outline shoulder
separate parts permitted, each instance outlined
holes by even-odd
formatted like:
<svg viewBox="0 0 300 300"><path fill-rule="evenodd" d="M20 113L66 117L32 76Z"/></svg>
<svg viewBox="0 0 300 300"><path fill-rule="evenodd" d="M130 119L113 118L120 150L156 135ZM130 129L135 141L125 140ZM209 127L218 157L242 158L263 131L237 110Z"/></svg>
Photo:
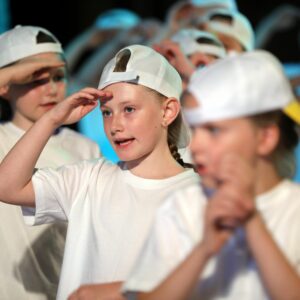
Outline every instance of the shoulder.
<svg viewBox="0 0 300 300"><path fill-rule="evenodd" d="M197 235L198 235L200 230L207 201L207 199L203 191L199 182L198 183L194 183L180 189L177 189L172 193L169 196L163 203L158 210L157 214L157 218L167 219L171 220L177 224L177 226L181 227L190 232Z"/></svg>
<svg viewBox="0 0 300 300"><path fill-rule="evenodd" d="M187 207L190 209L193 207L198 207L203 204L206 203L206 198L201 187L199 180L197 181L199 182L194 182L182 188L178 188L173 191L168 197L162 206L162 210L166 209L167 210L171 208L178 208L179 210L182 208Z"/></svg>
<svg viewBox="0 0 300 300"><path fill-rule="evenodd" d="M77 141L81 141L87 143L95 145L97 145L97 143L88 138L82 134L76 131L69 128L64 127L60 129L59 135L66 137L70 139L73 139Z"/></svg>

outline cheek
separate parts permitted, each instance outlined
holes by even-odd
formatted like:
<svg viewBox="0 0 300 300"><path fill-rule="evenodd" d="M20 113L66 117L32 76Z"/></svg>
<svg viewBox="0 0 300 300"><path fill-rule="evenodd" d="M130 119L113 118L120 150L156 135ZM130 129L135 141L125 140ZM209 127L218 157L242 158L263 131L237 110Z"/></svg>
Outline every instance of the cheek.
<svg viewBox="0 0 300 300"><path fill-rule="evenodd" d="M66 97L66 83L59 83L57 87L58 95L58 100L61 101Z"/></svg>

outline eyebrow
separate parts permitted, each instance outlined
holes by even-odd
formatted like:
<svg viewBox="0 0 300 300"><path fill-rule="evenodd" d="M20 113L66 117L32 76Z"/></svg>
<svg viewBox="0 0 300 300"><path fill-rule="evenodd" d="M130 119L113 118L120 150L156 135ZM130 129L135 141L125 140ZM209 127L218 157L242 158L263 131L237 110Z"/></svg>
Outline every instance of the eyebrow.
<svg viewBox="0 0 300 300"><path fill-rule="evenodd" d="M128 100L126 100L118 102L118 105L120 105L124 106L129 104L131 105L133 104L132 101ZM104 105L110 101L112 100L110 99L106 101L100 102L100 106L102 107L107 105Z"/></svg>

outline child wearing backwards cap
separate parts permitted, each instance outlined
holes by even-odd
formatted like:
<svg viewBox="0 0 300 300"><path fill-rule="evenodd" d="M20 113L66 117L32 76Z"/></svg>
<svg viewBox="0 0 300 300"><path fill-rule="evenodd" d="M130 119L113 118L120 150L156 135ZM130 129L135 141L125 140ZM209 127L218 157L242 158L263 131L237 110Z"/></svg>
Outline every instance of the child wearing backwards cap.
<svg viewBox="0 0 300 300"><path fill-rule="evenodd" d="M228 53L234 54L252 50L254 49L255 38L254 37L254 31L250 22L244 15L239 12L220 8L209 11L205 16L199 18L195 22L197 28L211 32L217 36L219 40L223 43Z"/></svg>
<svg viewBox="0 0 300 300"><path fill-rule="evenodd" d="M99 89L87 88L71 96L51 109L39 119L5 158L0 167L0 176L5 178L0 183L0 199L7 203L33 207L36 209L23 209L26 221L32 224L38 224L62 220L69 220L65 252L57 299L65 299L82 284L92 284L99 283L102 297L110 297L112 292L120 296L119 289L144 241L156 208L174 188L180 188L198 181L198 175L191 169L186 169L178 156L177 147L186 146L188 142L188 131L181 119L179 97L181 93L181 80L179 75L163 56L146 46L134 45L120 50L117 54L106 66L100 80ZM117 165L112 164L103 159L88 161L55 169L41 169L32 174L36 161L52 133L62 124L78 121L83 116L97 106L97 100L100 96L105 131L116 152L122 161ZM74 300L82 289L72 295Z"/></svg>
<svg viewBox="0 0 300 300"><path fill-rule="evenodd" d="M218 59L225 57L226 54L225 49L221 42L213 35L207 32L194 29L183 29L172 36L170 40L165 40L160 43L152 46L158 51L165 56L168 60L176 69L182 77L184 85L184 90L191 76L197 68L205 66L213 62Z"/></svg>
<svg viewBox="0 0 300 300"><path fill-rule="evenodd" d="M2 160L9 151L29 128L51 108L64 99L66 87L66 71L62 48L57 39L47 30L39 27L27 26L18 26L0 36L0 88L1 100L9 108L7 117L9 121L0 123L0 160ZM0 257L0 280L1 284L0 293L0 299L53 299L57 291L58 283L64 248L66 229L66 224L46 225L28 228L24 223L20 207L0 203L0 242L1 246ZM36 165L39 168L48 166L55 167L85 159L100 157L98 145L70 129L64 128L58 130L51 137ZM1 120L5 117L1 110Z"/></svg>
<svg viewBox="0 0 300 300"><path fill-rule="evenodd" d="M159 208L147 241L124 287L128 299L136 299L135 292L142 291L138 299L253 299L300 299L300 246L299 241L300 219L300 186L292 182L288 176L281 173L284 156L291 156L299 138L296 132L296 123L300 124L300 105L295 100L288 81L285 77L279 61L269 53L261 51L253 51L222 60L196 73L193 77L183 98L186 118L193 130L191 148L196 166L205 190L215 191L208 202L200 186L194 185L176 192Z"/></svg>

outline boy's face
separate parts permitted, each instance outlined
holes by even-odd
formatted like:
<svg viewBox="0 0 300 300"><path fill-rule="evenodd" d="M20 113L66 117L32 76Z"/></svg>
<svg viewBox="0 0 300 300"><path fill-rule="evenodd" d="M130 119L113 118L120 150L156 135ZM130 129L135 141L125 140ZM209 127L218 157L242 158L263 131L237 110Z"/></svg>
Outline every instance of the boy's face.
<svg viewBox="0 0 300 300"><path fill-rule="evenodd" d="M110 85L103 89L112 92L113 96L111 100L105 102L101 102L101 109L103 117L104 127L107 136L110 142L117 154L120 160L129 162L135 160L142 159L158 151L159 148L167 143L166 130L162 125L164 112L162 102L156 95L142 86L138 85L120 82Z"/></svg>
<svg viewBox="0 0 300 300"><path fill-rule="evenodd" d="M221 121L209 122L192 128L192 139L190 147L192 155L197 171L202 178L204 185L210 188L216 188L218 183L218 169L223 158L229 154L234 154L242 157L252 164L255 164L257 155L257 148L259 144L259 139L260 137L259 130L248 118L238 118ZM187 108L193 108L197 106L196 101L191 94L187 94L183 100L183 106Z"/></svg>
<svg viewBox="0 0 300 300"><path fill-rule="evenodd" d="M66 84L66 67L60 67L58 68L44 69L40 71L43 75L43 79L38 80L24 84L12 84L9 88L7 97L12 108L13 112L13 121L16 125L25 130L27 129L35 122L46 112L65 98ZM35 59L53 59L57 58L58 62L63 60L58 54L52 53L43 53L29 57L30 59L34 58Z"/></svg>

